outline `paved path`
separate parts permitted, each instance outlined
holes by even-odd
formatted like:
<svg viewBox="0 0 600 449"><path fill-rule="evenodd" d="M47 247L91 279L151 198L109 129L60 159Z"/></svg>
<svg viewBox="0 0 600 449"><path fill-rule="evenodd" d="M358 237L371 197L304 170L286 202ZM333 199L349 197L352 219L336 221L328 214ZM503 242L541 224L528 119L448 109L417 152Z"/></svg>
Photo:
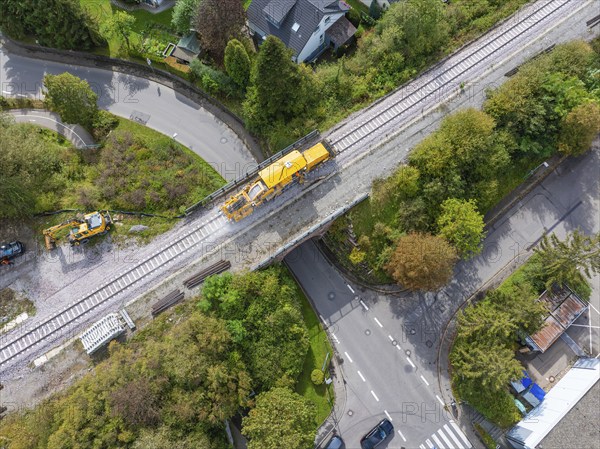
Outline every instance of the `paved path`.
<svg viewBox="0 0 600 449"><path fill-rule="evenodd" d="M45 74L57 74L68 72L86 80L97 94L99 107L119 116L135 120L169 136L175 136L176 140L189 148L213 166L225 179L230 180L240 177L250 167L254 167L256 162L243 142L231 129L199 105L172 89L156 82L123 73L40 60L19 56L9 53L0 44L0 94L6 97L17 96L42 99L42 80Z"/></svg>
<svg viewBox="0 0 600 449"><path fill-rule="evenodd" d="M76 148L81 149L95 145L96 143L90 133L81 126L77 124L74 125L64 124L59 115L51 111L34 109L15 109L6 111L9 115L13 116L16 123L31 123L54 131L60 134L73 143Z"/></svg>

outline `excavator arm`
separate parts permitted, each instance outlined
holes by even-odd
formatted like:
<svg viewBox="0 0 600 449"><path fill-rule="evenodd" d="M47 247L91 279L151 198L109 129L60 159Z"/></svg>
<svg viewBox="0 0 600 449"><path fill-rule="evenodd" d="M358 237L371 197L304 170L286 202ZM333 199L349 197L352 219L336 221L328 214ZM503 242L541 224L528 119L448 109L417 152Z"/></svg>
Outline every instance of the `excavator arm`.
<svg viewBox="0 0 600 449"><path fill-rule="evenodd" d="M50 250L54 249L56 246L56 234L60 231L66 228L73 227L78 227L81 223L81 221L77 219L72 219L59 224L46 229L43 232L45 239L45 244L47 249Z"/></svg>

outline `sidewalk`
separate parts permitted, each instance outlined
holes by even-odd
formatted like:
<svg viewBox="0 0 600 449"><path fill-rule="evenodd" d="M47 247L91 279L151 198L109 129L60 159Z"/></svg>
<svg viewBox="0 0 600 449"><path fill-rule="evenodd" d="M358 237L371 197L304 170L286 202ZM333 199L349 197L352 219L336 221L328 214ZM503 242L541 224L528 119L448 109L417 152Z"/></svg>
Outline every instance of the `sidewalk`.
<svg viewBox="0 0 600 449"><path fill-rule="evenodd" d="M78 124L67 124L63 123L59 115L51 111L39 109L13 109L4 111L14 117L16 123L31 123L54 131L60 134L73 143L76 149L81 149L95 147L96 143L90 133Z"/></svg>

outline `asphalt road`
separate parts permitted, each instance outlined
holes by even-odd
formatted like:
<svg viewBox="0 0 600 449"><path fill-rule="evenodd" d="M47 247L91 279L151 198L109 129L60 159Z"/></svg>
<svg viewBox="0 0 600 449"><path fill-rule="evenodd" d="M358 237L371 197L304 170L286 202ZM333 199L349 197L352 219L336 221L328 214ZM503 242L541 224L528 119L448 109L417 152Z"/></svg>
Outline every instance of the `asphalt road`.
<svg viewBox="0 0 600 449"><path fill-rule="evenodd" d="M584 156L566 161L491 228L484 242L484 250L481 255L458 265L451 283L436 294L408 294L401 297L387 296L366 290L349 282L323 257L312 241L307 242L286 257L287 263L312 301L326 326L341 362L347 396L344 409L335 416L339 432L349 448L358 448L359 438L388 413L400 433L394 436L387 447L429 447L427 440L438 447L462 447L457 444L444 444L442 433L450 439L449 431L457 432L451 421L454 417L443 409L442 403L451 399L447 378L437 379L437 355L441 331L463 301L489 282L505 267L515 267L516 258L526 253L545 233L554 232L562 239L576 228L587 234L600 232L600 139L596 139L593 150ZM590 316L571 331L584 349L588 348L593 358L598 352L598 334L595 327L583 327L590 321L591 326L596 326L600 288L598 276L592 279L593 288Z"/></svg>
<svg viewBox="0 0 600 449"><path fill-rule="evenodd" d="M99 107L122 117L134 119L168 136L176 135L176 140L189 148L209 163L227 180L232 180L244 174L248 168L257 164L244 144L232 130L194 102L159 83L121 73L91 68L75 66L27 58L10 54L0 45L0 95L7 97L42 97L42 79L45 74L59 74L66 71L86 80L97 94Z"/></svg>

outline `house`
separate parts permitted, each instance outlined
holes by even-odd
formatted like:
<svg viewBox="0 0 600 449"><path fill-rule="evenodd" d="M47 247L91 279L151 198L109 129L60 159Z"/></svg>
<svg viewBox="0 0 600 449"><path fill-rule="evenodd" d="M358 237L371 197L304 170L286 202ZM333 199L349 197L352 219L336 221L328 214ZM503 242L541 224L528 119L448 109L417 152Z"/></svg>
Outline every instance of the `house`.
<svg viewBox="0 0 600 449"><path fill-rule="evenodd" d="M181 64L188 64L192 61L197 58L201 51L200 43L197 36L195 32L190 32L189 34L182 37L170 55L176 58L177 62Z"/></svg>
<svg viewBox="0 0 600 449"><path fill-rule="evenodd" d="M337 0L253 0L247 11L248 25L251 31L258 40L264 40L269 34L278 37L289 48L293 51L293 59L297 62L311 62L331 45L336 49L350 41L357 29L346 19L345 14L350 8L345 2Z"/></svg>

